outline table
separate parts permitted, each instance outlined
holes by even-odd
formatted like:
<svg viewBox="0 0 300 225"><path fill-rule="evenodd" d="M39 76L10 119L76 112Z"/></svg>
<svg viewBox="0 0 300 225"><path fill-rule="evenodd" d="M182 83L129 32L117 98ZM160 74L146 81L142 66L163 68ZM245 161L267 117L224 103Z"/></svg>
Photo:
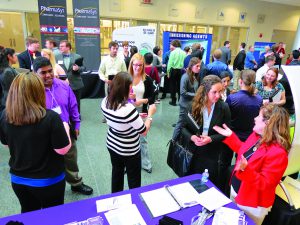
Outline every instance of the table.
<svg viewBox="0 0 300 225"><path fill-rule="evenodd" d="M41 210L31 212L7 217L0 219L0 224L3 225L12 220L22 222L26 225L57 225L61 224L61 225L75 221L81 221L91 217L100 216L104 219L104 224L108 224L108 223L103 213L97 213L96 208L96 200L130 193L132 197L132 202L137 205L137 206L147 225L157 225L159 220L162 217L152 218L145 205L141 200L139 195L140 193L160 188L167 184L172 185L187 182L194 180L200 180L201 175L199 174L189 176L145 186L138 188L112 194L105 195L97 197L79 201ZM199 213L202 207L199 205L168 214L168 216L178 219L184 222L185 225L190 225L191 218ZM229 203L225 207L236 208L238 207L233 203ZM251 219L247 217L248 225L254 225L254 223ZM212 217L205 223L207 225L212 223ZM207 186L211 187L214 185L210 182L208 182Z"/></svg>
<svg viewBox="0 0 300 225"><path fill-rule="evenodd" d="M101 98L105 97L104 84L105 83L101 80L100 79L98 75L98 72L84 72L86 73L82 73L81 75L84 85L83 90L82 88L81 98Z"/></svg>

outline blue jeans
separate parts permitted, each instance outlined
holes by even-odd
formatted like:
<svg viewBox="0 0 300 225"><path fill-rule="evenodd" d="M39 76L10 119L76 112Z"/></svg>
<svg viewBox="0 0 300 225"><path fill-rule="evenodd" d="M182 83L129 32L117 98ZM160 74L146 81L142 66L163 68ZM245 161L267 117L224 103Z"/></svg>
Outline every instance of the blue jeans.
<svg viewBox="0 0 300 225"><path fill-rule="evenodd" d="M148 147L147 136L144 136L140 135L140 144L141 154L142 164L142 168L148 170L152 168L152 164L150 160L149 152L148 151Z"/></svg>

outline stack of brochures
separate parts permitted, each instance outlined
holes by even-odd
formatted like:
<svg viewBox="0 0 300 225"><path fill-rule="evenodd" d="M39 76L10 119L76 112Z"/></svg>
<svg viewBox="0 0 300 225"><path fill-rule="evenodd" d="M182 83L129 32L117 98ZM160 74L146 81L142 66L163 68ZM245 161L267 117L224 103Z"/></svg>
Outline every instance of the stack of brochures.
<svg viewBox="0 0 300 225"><path fill-rule="evenodd" d="M131 204L131 205L126 206L113 210L109 211L105 213L105 216L107 220L110 225L147 225L140 213L136 205L135 204Z"/></svg>

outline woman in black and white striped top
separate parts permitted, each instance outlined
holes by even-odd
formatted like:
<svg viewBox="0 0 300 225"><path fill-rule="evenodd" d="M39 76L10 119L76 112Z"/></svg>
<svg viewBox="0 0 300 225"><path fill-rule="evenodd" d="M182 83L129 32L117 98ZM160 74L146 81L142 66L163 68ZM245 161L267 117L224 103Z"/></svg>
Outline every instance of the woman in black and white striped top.
<svg viewBox="0 0 300 225"><path fill-rule="evenodd" d="M112 192L122 191L124 184L124 170L126 167L129 188L141 187L141 158L139 138L139 134L146 135L150 127L152 120L152 115L156 112L155 104L152 108L150 105L148 112L148 117L144 123L135 107L130 103L128 103L128 98L132 82L131 76L126 72L119 72L114 78L110 87L110 92L108 96L102 100L101 107L102 111L109 127L107 137L107 147L110 154L112 165Z"/></svg>

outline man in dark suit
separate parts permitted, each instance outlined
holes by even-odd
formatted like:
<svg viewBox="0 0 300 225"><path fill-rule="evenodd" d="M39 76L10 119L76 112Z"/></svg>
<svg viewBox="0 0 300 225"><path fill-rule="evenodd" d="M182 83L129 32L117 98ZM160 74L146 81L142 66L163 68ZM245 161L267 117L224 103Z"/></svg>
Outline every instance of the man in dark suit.
<svg viewBox="0 0 300 225"><path fill-rule="evenodd" d="M240 46L240 50L238 54L236 56L234 60L233 67L234 72L233 81L233 88L236 92L237 91L241 88L239 88L238 79L239 81L241 71L244 70L244 62L246 57L245 46L246 48L246 43L242 42Z"/></svg>
<svg viewBox="0 0 300 225"><path fill-rule="evenodd" d="M31 37L27 37L26 39L26 43L27 49L23 52L21 53L17 56L18 58L20 68L28 69L28 70L32 71L33 69L32 67L34 59L39 56L41 56L41 53L38 51L40 46L39 41L37 38Z"/></svg>
<svg viewBox="0 0 300 225"><path fill-rule="evenodd" d="M64 70L67 76L67 80L76 97L78 108L79 114L80 112L80 105L81 91L84 86L81 76L81 71L82 73L85 69L84 65L83 67L83 61L79 59L83 57L75 53L71 53L71 43L66 40L62 40L59 45L60 51L61 53L56 56L56 61ZM76 63L78 64L80 65L76 65Z"/></svg>

